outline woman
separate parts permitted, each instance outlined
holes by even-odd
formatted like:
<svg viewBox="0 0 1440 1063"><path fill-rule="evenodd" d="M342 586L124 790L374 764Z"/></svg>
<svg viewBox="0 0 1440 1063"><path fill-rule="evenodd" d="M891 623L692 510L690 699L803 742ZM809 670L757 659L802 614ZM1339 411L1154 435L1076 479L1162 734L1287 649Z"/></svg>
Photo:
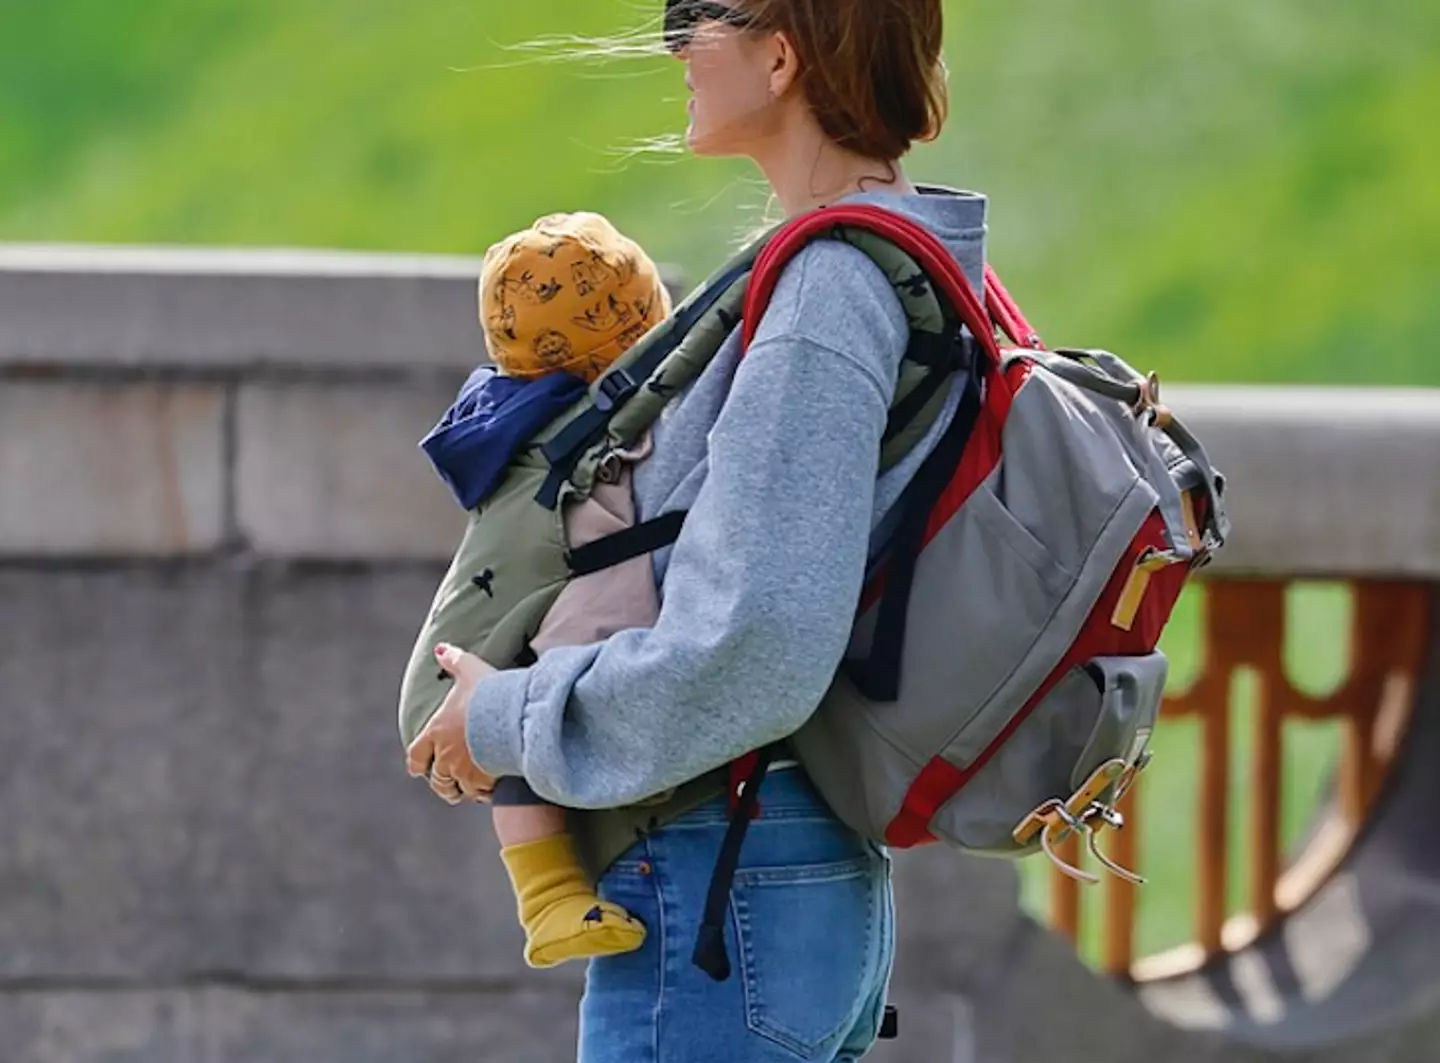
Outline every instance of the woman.
<svg viewBox="0 0 1440 1063"><path fill-rule="evenodd" d="M818 706L848 642L873 532L951 418L960 386L927 437L897 466L878 476L880 443L909 332L891 284L861 251L820 240L789 264L743 361L737 332L654 429L655 454L635 472L639 518L689 509L680 541L654 558L664 606L653 629L624 631L600 644L551 650L531 667L500 672L455 650L441 655L457 682L439 727L432 787L451 801L485 793L492 776L523 775L538 794L574 809L631 806L675 786L707 799L672 818L660 815L630 851L604 869L600 893L645 920L649 938L638 952L591 961L581 1008L580 1063L678 1063L860 1059L878 1036L892 960L894 929L888 856L837 821L794 762L780 759L759 793L762 809L741 852L727 933L736 976L717 983L691 964L691 950L727 816L723 764L794 732ZM841 200L877 203L918 220L945 243L981 290L985 200L970 194L916 191L899 163L914 141L936 136L947 112L941 51L943 0L681 0L668 6L666 44L685 65L691 116L686 140L697 155L746 155L760 168L787 216Z"/></svg>

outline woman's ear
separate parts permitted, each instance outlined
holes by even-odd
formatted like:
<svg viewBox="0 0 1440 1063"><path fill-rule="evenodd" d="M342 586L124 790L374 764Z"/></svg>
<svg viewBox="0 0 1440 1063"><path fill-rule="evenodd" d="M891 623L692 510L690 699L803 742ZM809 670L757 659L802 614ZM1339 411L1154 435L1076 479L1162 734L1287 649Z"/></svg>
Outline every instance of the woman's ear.
<svg viewBox="0 0 1440 1063"><path fill-rule="evenodd" d="M797 81L800 73L800 64L798 54L787 34L782 31L773 33L771 48L772 53L769 80L769 93L772 99L781 99Z"/></svg>

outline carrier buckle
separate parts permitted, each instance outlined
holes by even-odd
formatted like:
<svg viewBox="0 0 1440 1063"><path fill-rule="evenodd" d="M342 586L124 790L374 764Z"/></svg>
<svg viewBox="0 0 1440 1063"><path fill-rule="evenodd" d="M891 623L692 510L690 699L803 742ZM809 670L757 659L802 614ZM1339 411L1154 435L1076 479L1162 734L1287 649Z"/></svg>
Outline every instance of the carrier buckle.
<svg viewBox="0 0 1440 1063"><path fill-rule="evenodd" d="M622 368L614 368L600 378L597 393L594 400L594 407L604 413L608 413L626 402L641 386Z"/></svg>

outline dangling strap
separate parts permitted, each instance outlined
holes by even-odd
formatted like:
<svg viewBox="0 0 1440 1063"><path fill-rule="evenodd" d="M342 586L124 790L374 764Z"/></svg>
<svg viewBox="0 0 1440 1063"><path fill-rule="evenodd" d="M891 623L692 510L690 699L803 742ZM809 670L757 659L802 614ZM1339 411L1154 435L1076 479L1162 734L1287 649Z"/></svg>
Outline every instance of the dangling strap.
<svg viewBox="0 0 1440 1063"><path fill-rule="evenodd" d="M844 668L864 696L878 702L895 702L899 696L901 667L911 591L931 514L951 479L978 420L982 405L978 358L971 357L965 393L949 427L908 484L899 502L900 521L892 540L886 586L880 604L869 654L864 660L846 660Z"/></svg>
<svg viewBox="0 0 1440 1063"><path fill-rule="evenodd" d="M725 942L725 922L730 893L744 839L757 806L759 789L775 753L774 746L767 746L755 754L754 764L743 786L738 804L732 812L712 876L706 899L702 923L692 956L693 963L718 983L730 977L731 968Z"/></svg>

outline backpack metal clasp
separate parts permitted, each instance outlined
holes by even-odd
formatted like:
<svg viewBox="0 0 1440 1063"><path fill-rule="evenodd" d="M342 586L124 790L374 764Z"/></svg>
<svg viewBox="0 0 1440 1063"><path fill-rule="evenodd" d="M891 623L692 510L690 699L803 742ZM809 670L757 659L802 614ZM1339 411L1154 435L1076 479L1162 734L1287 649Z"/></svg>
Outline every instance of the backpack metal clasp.
<svg viewBox="0 0 1440 1063"><path fill-rule="evenodd" d="M1168 427L1173 419L1172 411L1160 401L1160 382L1157 372L1151 371L1144 380L1137 383L1138 397L1132 409L1137 418L1148 414L1149 425L1163 429Z"/></svg>
<svg viewBox="0 0 1440 1063"><path fill-rule="evenodd" d="M1145 884L1145 878L1114 862L1098 848L1097 833L1106 826L1116 830L1124 828L1124 818L1114 806L1129 788L1135 777L1150 761L1148 752L1131 764L1117 758L1101 764L1068 800L1048 799L1026 816L1011 835L1018 845L1028 845L1038 838L1042 852L1064 874L1086 884L1098 884L1100 877L1068 863L1056 850L1073 832L1083 835L1090 853L1102 867L1115 876L1136 885ZM1112 793L1108 801L1099 798L1108 790Z"/></svg>

